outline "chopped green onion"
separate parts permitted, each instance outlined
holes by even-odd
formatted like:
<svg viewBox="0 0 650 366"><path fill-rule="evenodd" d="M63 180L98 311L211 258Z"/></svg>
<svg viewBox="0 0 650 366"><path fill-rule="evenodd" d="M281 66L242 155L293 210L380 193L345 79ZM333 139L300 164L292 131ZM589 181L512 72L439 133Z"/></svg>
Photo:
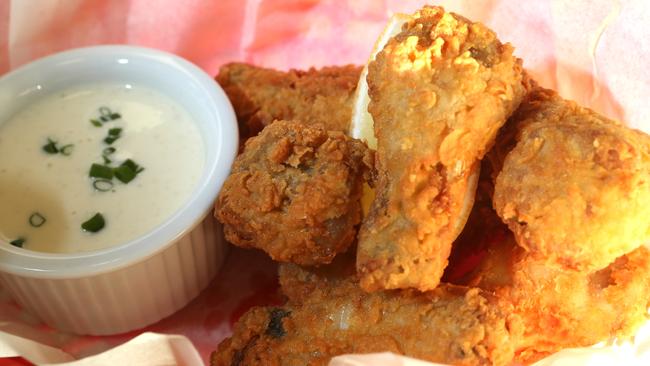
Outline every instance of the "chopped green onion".
<svg viewBox="0 0 650 366"><path fill-rule="evenodd" d="M100 115L99 120L95 119L91 119L90 121L93 125L97 127L101 127L103 123L111 121L117 119L121 118L121 114L112 112L110 108L106 107L100 107L99 109Z"/></svg>
<svg viewBox="0 0 650 366"><path fill-rule="evenodd" d="M105 164L110 164L111 162L111 161L108 156L114 153L117 150L113 147L108 147L103 150L103 155L102 155Z"/></svg>
<svg viewBox="0 0 650 366"><path fill-rule="evenodd" d="M126 184L127 184L131 181L136 177L138 173L142 172L145 169L141 167L131 159L127 159L127 160L123 162L120 166L114 169L114 174L117 179Z"/></svg>
<svg viewBox="0 0 650 366"><path fill-rule="evenodd" d="M16 247L21 248L22 248L26 240L24 238L20 237L10 242L10 244Z"/></svg>
<svg viewBox="0 0 650 366"><path fill-rule="evenodd" d="M122 128L111 128L110 130L109 128L108 134L111 136L119 136L121 134L122 130Z"/></svg>
<svg viewBox="0 0 650 366"><path fill-rule="evenodd" d="M41 214L37 212L34 212L29 218L29 224L33 227L37 228L40 227L47 221L45 217Z"/></svg>
<svg viewBox="0 0 650 366"><path fill-rule="evenodd" d="M108 107L103 106L98 109L100 113L100 115L105 116L110 116L112 112Z"/></svg>
<svg viewBox="0 0 650 366"><path fill-rule="evenodd" d="M48 138L48 143L42 147L43 151L44 151L49 154L55 154L60 153L63 155L68 156L72 153L74 145L72 144L68 144L61 147L57 146L58 142L55 141L50 138Z"/></svg>
<svg viewBox="0 0 650 366"><path fill-rule="evenodd" d="M109 136L104 139L104 141L105 143L110 145L111 144L117 140L121 136Z"/></svg>
<svg viewBox="0 0 650 366"><path fill-rule="evenodd" d="M126 184L127 184L131 181L136 177L137 173L129 168L129 167L122 165L114 169L114 173L116 178L122 182Z"/></svg>
<svg viewBox="0 0 650 366"><path fill-rule="evenodd" d="M110 191L113 187L114 185L112 181L107 179L97 179L93 182L93 186L97 191L104 192Z"/></svg>
<svg viewBox="0 0 650 366"><path fill-rule="evenodd" d="M65 145L60 148L60 153L65 156L69 156L72 153L74 146L73 144L67 144L69 145Z"/></svg>
<svg viewBox="0 0 650 366"><path fill-rule="evenodd" d="M107 179L109 180L113 178L113 170L112 168L105 165L98 164L94 163L93 165L92 163L89 173L89 177L94 178L102 178Z"/></svg>
<svg viewBox="0 0 650 366"><path fill-rule="evenodd" d="M145 169L143 168L136 163L132 160L130 159L128 159L121 164L122 165L129 167L132 170L137 173L138 173Z"/></svg>
<svg viewBox="0 0 650 366"><path fill-rule="evenodd" d="M108 130L108 135L104 140L105 143L110 145L111 144L115 141L121 137L122 128L113 128Z"/></svg>
<svg viewBox="0 0 650 366"><path fill-rule="evenodd" d="M59 150L57 146L57 142L53 141L52 139L48 138L48 143L42 147L43 151L44 151L49 154L55 154L59 152Z"/></svg>
<svg viewBox="0 0 650 366"><path fill-rule="evenodd" d="M104 228L105 224L105 222L104 218L100 213L96 213L95 215L83 223L81 225L82 230L86 231L87 232L95 233L99 231Z"/></svg>

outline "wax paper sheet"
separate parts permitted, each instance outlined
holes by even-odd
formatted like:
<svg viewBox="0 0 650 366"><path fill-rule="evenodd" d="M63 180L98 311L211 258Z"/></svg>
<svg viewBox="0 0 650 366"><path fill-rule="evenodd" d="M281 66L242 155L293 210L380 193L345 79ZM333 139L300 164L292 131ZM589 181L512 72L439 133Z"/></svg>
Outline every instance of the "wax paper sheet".
<svg viewBox="0 0 650 366"><path fill-rule="evenodd" d="M42 56L76 47L101 44L129 44L151 47L175 53L192 61L211 74L216 74L220 65L229 61L242 61L282 69L366 62L375 41L391 14L399 12L411 13L424 4L438 4L492 27L502 40L511 42L533 76L544 86L555 88L563 95L635 127L650 131L650 109L646 100L650 93L650 74L646 70L647 58L650 54L650 5L644 0L615 1L557 0L509 1L501 0L471 1L369 0L219 0L0 0L0 75ZM101 364L109 359L122 364L141 359L144 354L154 364L198 364L192 353L194 346L204 361L219 342L230 333L237 317L252 305L279 303L274 263L257 252L232 250L220 275L203 294L180 312L145 329L111 337L80 337L50 329L19 307L0 289L0 358L0 364L29 365L25 359L37 364L81 359L112 349L106 359L88 359L89 364ZM635 347L629 345L617 346L612 354L606 346L593 350L567 350L544 361L548 364L629 364L634 360L639 364L648 364L649 344L641 342ZM337 357L332 365L416 365L411 361L388 355ZM185 337L162 338L156 334L179 334Z"/></svg>

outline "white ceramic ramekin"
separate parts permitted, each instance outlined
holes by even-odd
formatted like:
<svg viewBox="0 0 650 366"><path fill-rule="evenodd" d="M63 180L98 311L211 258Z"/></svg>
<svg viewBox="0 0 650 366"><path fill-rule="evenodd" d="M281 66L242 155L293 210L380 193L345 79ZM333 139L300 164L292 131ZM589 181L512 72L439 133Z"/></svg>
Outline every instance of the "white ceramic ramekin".
<svg viewBox="0 0 650 366"><path fill-rule="evenodd" d="M0 241L0 284L23 306L33 312L48 324L59 329L80 334L102 335L119 333L143 327L171 314L185 305L204 289L217 272L224 258L226 245L219 226L210 214L213 202L227 175L236 154L238 137L235 115L225 94L212 78L190 62L170 54L143 48L123 46L99 46L73 50L47 57L24 66L0 78L0 124L30 103L43 96L74 85L107 81L146 86L156 89L177 101L189 111L200 129L205 144L205 165L203 174L189 200L167 220L143 237L105 250L72 254L51 254L24 250Z"/></svg>

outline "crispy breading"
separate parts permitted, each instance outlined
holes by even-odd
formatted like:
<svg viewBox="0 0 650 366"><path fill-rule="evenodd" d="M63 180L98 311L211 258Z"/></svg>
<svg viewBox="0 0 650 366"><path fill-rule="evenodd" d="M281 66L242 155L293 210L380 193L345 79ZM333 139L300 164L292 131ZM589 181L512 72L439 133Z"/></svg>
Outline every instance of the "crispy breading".
<svg viewBox="0 0 650 366"><path fill-rule="evenodd" d="M362 67L349 65L326 67L319 69L281 71L259 67L242 63L230 63L221 67L216 79L228 96L234 107L239 123L242 137L250 137L256 135L261 129L277 119L286 120L298 120L307 125L322 124L326 129L348 133L352 112L352 102Z"/></svg>
<svg viewBox="0 0 650 366"><path fill-rule="evenodd" d="M630 338L647 320L647 310L650 300L650 251L643 247L617 259L605 269L590 273L563 270L549 266L545 261L534 259L515 243L514 237L510 235L506 239L491 246L481 264L468 278L464 284L481 288L495 295L501 305L513 309L512 315L518 320L518 325L523 331L515 346L518 361L528 363L535 361L565 348L590 346L604 341Z"/></svg>
<svg viewBox="0 0 650 366"><path fill-rule="evenodd" d="M460 232L471 209L478 170L479 161L492 144L498 130L518 105L525 92L522 62L512 55L513 49L509 44L502 44L489 28L437 7L425 7L413 16L398 35L392 38L369 66L368 80L370 100L369 107L378 141L377 158L378 180L375 199L360 231L357 265L363 288L370 291L382 289L403 288L432 289L437 286L446 265L452 242Z"/></svg>
<svg viewBox="0 0 650 366"><path fill-rule="evenodd" d="M513 117L509 127L515 131L516 146L505 155L503 166L496 179L494 205L498 214L516 235L517 242L535 257L569 269L590 271L603 268L619 257L650 241L650 137L639 131L633 130L569 101L563 100L555 92L539 88L530 95Z"/></svg>
<svg viewBox="0 0 650 366"><path fill-rule="evenodd" d="M310 294L320 288L325 287L329 289L330 293L336 292L338 295L343 296L350 291L357 291L357 279L355 265L356 253L356 249L353 245L346 253L338 254L330 264L318 267L306 268L290 263L281 263L278 267L278 276L282 292L288 299L290 303L300 304L308 301Z"/></svg>
<svg viewBox="0 0 650 366"><path fill-rule="evenodd" d="M507 313L494 306L495 298L476 289L444 285L433 291L422 293L412 290L395 290L368 294L360 289L355 272L354 250L338 256L327 266L307 268L288 263L279 264L279 278L282 291L289 299L282 308L254 308L239 321L232 338L223 342L212 356L212 365L252 365L264 360L264 365L326 365L331 357L345 353L393 352L432 361L465 365L494 364L507 364L514 354L508 346L512 336L507 329ZM282 332L278 332L277 322L273 319L282 316ZM283 335L279 337L269 336L269 332Z"/></svg>
<svg viewBox="0 0 650 366"><path fill-rule="evenodd" d="M446 285L442 285L433 291L423 293L412 290L403 290L367 293L360 289L353 279L337 281L321 281L301 303L290 302L282 308L255 308L245 315L236 325L233 337L221 343L212 356L212 366L253 365L326 365L333 356L346 353L365 353L389 351L435 362L463 365L505 365L513 358L513 350L505 314L492 305L497 299L479 290Z"/></svg>
<svg viewBox="0 0 650 366"><path fill-rule="evenodd" d="M278 121L266 127L258 136L248 140L242 153L236 159L231 174L225 182L216 202L216 217L223 223L226 239L237 246L262 249L270 255L274 260L309 265L329 263L337 253L344 252L354 240L361 217L360 200L364 175L372 164L373 156L363 142L351 138L340 132L329 132L317 126L307 126L296 122Z"/></svg>
<svg viewBox="0 0 650 366"><path fill-rule="evenodd" d="M536 259L516 243L514 236L503 223L491 207L491 202L485 199L489 192L490 179L487 173L480 181L488 188L480 191L468 225L454 245L454 253L444 279L458 285L477 287L492 294L498 299L498 305L511 310L510 330L519 335L514 342L517 362L530 363L564 348L589 346L605 341L630 337L647 321L647 310L650 300L650 252L645 246L617 259L606 268L598 271L577 271L551 266L545 260Z"/></svg>
<svg viewBox="0 0 650 366"><path fill-rule="evenodd" d="M280 308L256 308L239 321L232 339L223 342L213 356L213 365L253 365L263 360L271 365L326 365L330 357L340 354L389 351L436 362L456 364L509 364L513 362L530 363L564 348L588 346L604 341L629 338L646 320L650 289L650 251L644 246L618 259L605 269L590 274L549 267L542 261L535 260L516 244L514 238L484 198L490 189L481 192L479 205L475 206L470 219L475 226L464 231L454 246L463 248L458 253L474 253L479 259L478 265L465 276L452 278L457 287L442 283L437 290L421 293L411 290L396 290L368 293L360 291L354 269L353 251L339 256L329 265L317 268L305 268L292 264L281 264L279 270L281 289L288 298L287 304ZM449 266L451 271L466 259L455 256Z"/></svg>

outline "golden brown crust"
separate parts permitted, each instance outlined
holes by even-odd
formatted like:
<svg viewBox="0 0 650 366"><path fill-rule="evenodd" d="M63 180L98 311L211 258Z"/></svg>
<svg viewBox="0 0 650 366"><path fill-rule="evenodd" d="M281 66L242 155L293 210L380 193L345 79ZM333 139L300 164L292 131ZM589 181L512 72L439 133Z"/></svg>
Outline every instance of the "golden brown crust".
<svg viewBox="0 0 650 366"><path fill-rule="evenodd" d="M360 221L360 198L364 174L372 163L372 154L362 142L350 138L339 132L328 132L317 126L306 126L295 122L277 121L264 129L261 134L247 141L244 152L236 158L231 174L226 181L216 202L216 217L223 223L226 239L237 246L262 249L277 261L297 263L303 265L314 265L330 262L336 254L345 251L355 239L357 226Z"/></svg>
<svg viewBox="0 0 650 366"><path fill-rule="evenodd" d="M517 85L517 60L481 27L455 15L446 15L436 8L423 9L420 24L417 19L406 25L397 45L415 34L428 48L433 24L445 37L459 33L450 23L467 30L466 39L441 48L442 56L464 46L469 40L481 46L468 51L480 71L479 82L462 73L462 62L435 75L431 88L442 87L435 82L448 81L435 103L451 99L459 103L443 103L444 110L414 110L408 103L421 104L431 95L405 92L398 84L408 85L411 92L432 75L420 70L410 79L387 68L388 56L380 54L374 67L384 75L368 76L375 107L371 106L380 139L379 197L364 229L363 239L379 246L358 248L362 263L373 262L360 268L365 290L406 285L423 289L438 283L437 268L430 272L400 262L411 253L399 252L403 237L419 245L420 228L407 225L445 218L450 222L454 212L453 204L463 193L463 174L483 155L500 124L486 122L497 115L505 118L524 90L534 90L509 121L491 155L479 185L479 196L467 229L453 245L466 247L451 259L485 252L468 262L481 262L475 270L445 277L462 287L443 283L432 291L395 290L364 293L355 274L354 248L324 267L304 268L294 264L280 264L280 284L289 301L280 308L254 308L239 321L232 337L222 342L212 357L212 365L326 365L332 357L343 353L392 352L436 362L466 365L529 363L567 347L579 347L633 335L646 320L650 289L650 251L637 242L650 236L647 219L650 215L637 201L650 208L648 169L650 138L558 97L554 92L537 88L525 74ZM499 103L495 95L473 87L505 79L506 69L509 64L513 85L505 88L508 97ZM448 116L440 133L431 126L417 130L428 113ZM483 131L481 135L457 142L452 133L465 128ZM527 213L534 224L521 229L518 215L505 219L512 204L517 215ZM413 163L432 168L421 177L399 166ZM492 209L491 195L497 189L494 206L517 235L517 242ZM423 202L445 208L428 216L415 204ZM577 198L589 197L591 209L574 210ZM589 242L582 257L570 250L572 244ZM555 207L556 212L540 210L548 199L565 204ZM405 277L391 277L390 265L406 270ZM435 254L446 262L448 251L437 246ZM621 217L615 217L595 209L594 202ZM449 225L436 233L438 239L450 233ZM282 221L268 217L263 228ZM418 52L404 56L417 64ZM618 200L629 212L616 212ZM574 174L556 178L565 169L570 169ZM404 245L417 254L421 247ZM424 157L430 143L436 150ZM413 142L414 151L401 152ZM623 227L636 233L615 232ZM454 171L458 160L463 169ZM497 187L492 185L491 172L495 178ZM404 200L391 205L395 197ZM486 231L492 233L485 244Z"/></svg>
<svg viewBox="0 0 650 366"><path fill-rule="evenodd" d="M603 268L622 255L650 241L650 137L638 131L632 130L569 101L564 100L551 90L536 89L513 117L513 126L516 131L516 146L508 152L496 181L494 203L497 212L515 234L519 244L531 252L535 257L569 269L594 270Z"/></svg>
<svg viewBox="0 0 650 366"><path fill-rule="evenodd" d="M336 66L319 69L281 71L263 68L241 63L231 63L222 66L216 80L222 87L233 104L239 123L242 137L250 137L256 135L261 129L277 119L290 120L298 120L307 125L322 124L328 130L348 132L352 111L352 101L361 70L359 66Z"/></svg>
<svg viewBox="0 0 650 366"><path fill-rule="evenodd" d="M515 346L517 358L521 362L530 363L563 349L573 347L587 347L603 341L630 338L647 320L650 286L650 252L645 246L619 258L605 269L590 273L563 270L549 266L545 261L534 259L515 243L514 237L510 236L488 248L487 255L479 266L463 284L479 287L494 294L500 305L513 309L511 314L517 321L515 325L523 330Z"/></svg>
<svg viewBox="0 0 650 366"><path fill-rule="evenodd" d="M274 313L284 315L281 322L281 332L273 325L273 309L254 310L245 315L238 325L232 338L223 342L212 356L213 366L256 365L263 359L265 365L326 365L333 356L346 353L368 353L389 351L434 362L464 365L505 365L513 358L513 349L504 314L491 305L496 300L479 290L443 285L433 291L422 293L410 290L366 293L359 288L355 281L349 279L341 281L321 281L300 304L291 303Z"/></svg>
<svg viewBox="0 0 650 366"><path fill-rule="evenodd" d="M478 162L490 147L498 130L519 103L525 90L521 61L512 55L513 47L499 42L494 33L481 24L472 22L438 7L425 7L404 26L401 32L390 41L369 66L368 80L370 97L369 110L373 117L377 140L378 181L376 198L360 232L357 268L362 277L361 284L367 291L410 287L424 290L436 288L446 265L452 242L464 224L474 194L471 183L478 169Z"/></svg>
<svg viewBox="0 0 650 366"><path fill-rule="evenodd" d="M256 364L255 360L271 360L274 365L326 365L330 357L340 354L389 351L436 362L456 364L510 364L513 360L528 364L563 348L588 346L614 338L623 339L634 334L646 320L650 289L650 251L644 247L618 259L606 269L592 273L584 273L548 267L544 262L533 259L517 246L512 235L494 228L501 221L485 202L474 208L473 219L480 229L489 229L501 234L495 236L463 235L463 241L455 244L487 252L476 269L457 283L475 288L440 285L437 290L424 293L408 290L365 293L358 288L353 259L349 254L338 256L332 264L318 268L304 268L291 264L280 264L280 284L289 301L282 308L287 315L282 325L288 336L277 338L259 335L268 329L274 309L254 310L240 321L232 340L224 341L215 355L216 365L232 365L234 360L249 360L240 365ZM486 247L480 240L488 241Z"/></svg>
<svg viewBox="0 0 650 366"><path fill-rule="evenodd" d="M343 296L349 291L356 291L356 271L355 267L356 249L353 245L346 253L339 254L330 264L318 267L304 268L292 263L281 263L278 268L278 272L279 282L283 293L287 298L290 304L300 304L309 301L310 294L320 288L327 288L331 293L335 293L339 296Z"/></svg>

